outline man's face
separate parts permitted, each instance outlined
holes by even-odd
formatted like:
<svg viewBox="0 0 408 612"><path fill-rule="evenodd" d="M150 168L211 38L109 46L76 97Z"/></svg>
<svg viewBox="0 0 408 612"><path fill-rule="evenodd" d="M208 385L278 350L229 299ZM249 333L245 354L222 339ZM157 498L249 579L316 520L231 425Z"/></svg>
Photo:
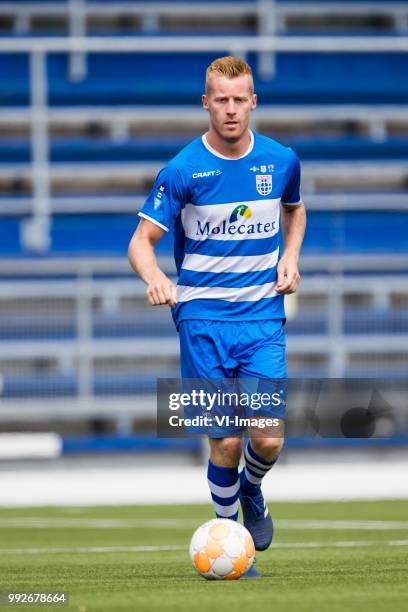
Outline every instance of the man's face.
<svg viewBox="0 0 408 612"><path fill-rule="evenodd" d="M203 106L210 114L210 125L215 131L219 137L228 142L233 143L239 141L248 128L250 111L256 107L256 95L251 92L251 83L249 75L244 75L231 79L222 76L211 76L209 82L208 93L202 97Z"/></svg>

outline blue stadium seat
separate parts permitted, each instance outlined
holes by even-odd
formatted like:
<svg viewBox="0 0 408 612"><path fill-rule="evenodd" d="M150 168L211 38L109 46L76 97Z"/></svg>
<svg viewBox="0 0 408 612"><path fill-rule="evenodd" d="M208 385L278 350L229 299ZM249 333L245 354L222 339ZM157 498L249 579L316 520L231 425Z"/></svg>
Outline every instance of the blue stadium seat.
<svg viewBox="0 0 408 612"><path fill-rule="evenodd" d="M68 3L69 0L13 0L13 4L18 4L22 3L23 4L31 4L29 3L38 4L42 4L63 3ZM0 3L10 4L10 0L0 0Z"/></svg>
<svg viewBox="0 0 408 612"><path fill-rule="evenodd" d="M0 324L0 341L32 341L36 340L53 341L75 339L77 335L77 322L74 314L70 315L56 314L51 318L47 312L35 316L25 315L3 314ZM150 311L140 312L130 315L119 310L113 315L98 314L93 317L93 337L97 339L141 338L165 338L174 336L174 328L172 322L167 316L167 311L161 312L162 318L156 317L153 322ZM345 335L378 333L389 334L408 333L408 313L401 308L395 308L351 307L347 306L345 310L344 331ZM293 335L311 335L328 333L328 323L326 311L317 309L309 310L304 306L299 312L296 318L287 322L287 332Z"/></svg>
<svg viewBox="0 0 408 612"><path fill-rule="evenodd" d="M3 399L20 398L26 398L51 397L55 398L68 397L77 395L79 386L77 377L73 374L63 374L59 373L43 375L37 373L33 375L5 375L2 395ZM150 372L142 375L136 371L125 373L115 373L114 377L106 374L96 375L94 383L94 393L99 396L108 395L125 395L141 393L155 393L157 376L166 376L173 377L177 376L177 372Z"/></svg>
<svg viewBox="0 0 408 612"><path fill-rule="evenodd" d="M88 74L82 82L70 82L68 74L68 56L62 53L49 55L48 64L50 87L49 101L53 105L155 104L198 104L203 91L204 83L203 75L208 64L220 54L193 53L189 54L166 54L166 65L172 68L163 71L163 57L159 54L113 54L105 53L88 55ZM408 102L408 80L400 78L408 71L408 54L398 53L356 53L332 54L312 53L277 54L276 79L262 82L255 69L255 82L261 103L277 104L342 103L388 103L403 104ZM256 67L256 58L252 55L248 60ZM5 59L0 56L0 66Z"/></svg>
<svg viewBox="0 0 408 612"><path fill-rule="evenodd" d="M74 312L70 315L60 314L42 314L22 316L11 312L3 315L0 321L0 340L46 340L51 341L66 340L75 338L77 333L77 322ZM94 338L100 339L132 337L147 338L164 337L175 334L171 321L167 318L156 318L152 320L151 312L124 313L119 311L111 315L101 313L93 316L93 326L92 333Z"/></svg>
<svg viewBox="0 0 408 612"><path fill-rule="evenodd" d="M24 54L16 54L0 53L0 106L25 106L29 104L29 57Z"/></svg>
<svg viewBox="0 0 408 612"><path fill-rule="evenodd" d="M67 3L69 0L13 0L14 3L22 3L26 4L33 3L41 4L62 3ZM351 4L355 0L314 0L318 3L330 3L330 2L338 4L350 2ZM310 0L278 0L278 3L283 4L291 4L295 3L298 4L304 1L310 2ZM111 4L113 0L86 0L87 4L98 4L107 3ZM223 0L224 3L229 2L232 4L242 2L246 3L251 1L255 4L257 0ZM126 3L131 4L137 4L139 2L146 4L146 0L126 0ZM149 0L152 5L154 2L161 3L166 2L171 3L175 0ZM221 2L219 0L205 0L208 4ZM10 3L10 0L0 0L0 3ZM373 2L373 0L359 0L362 2ZM399 0L400 4L408 0Z"/></svg>
<svg viewBox="0 0 408 612"><path fill-rule="evenodd" d="M334 4L339 5L346 4L344 5L351 4L355 4L355 0L314 0L314 3L319 4ZM285 4L289 5L292 4L302 4L302 2L309 3L310 5L310 0L277 0L277 4ZM360 3L365 3L374 4L376 3L380 5L385 4L380 0L360 0ZM408 0L397 0L398 4L408 3ZM137 2L139 0L132 0ZM104 1L110 1L108 0L101 0Z"/></svg>
<svg viewBox="0 0 408 612"><path fill-rule="evenodd" d="M51 105L167 104L199 104L204 84L203 75L208 64L220 54L196 53L166 53L166 65L172 68L163 71L163 57L159 54L115 54L111 53L89 54L87 60L87 75L83 81L73 82L69 80L68 55L63 53L49 55L47 62L49 81L49 101ZM261 103L277 104L344 103L386 103L405 104L408 100L408 79L403 79L402 75L408 73L408 54L398 53L353 53L333 54L311 53L283 53L277 55L276 78L267 82L260 79L255 68L255 84ZM21 54L0 54L0 106L25 105L29 100L29 85L28 56ZM257 61L255 56L250 54L249 61L256 67Z"/></svg>
<svg viewBox="0 0 408 612"><path fill-rule="evenodd" d="M390 214L378 211L310 211L308 218L308 226L303 249L306 254L328 254L361 253L408 254L408 212L394 211ZM81 256L98 255L126 256L127 246L139 219L136 214L112 214L54 215L52 222L50 255ZM2 219L0 226L0 255L23 255L20 240L20 219L16 217L7 217ZM172 254L172 232L165 234L158 246L158 254Z"/></svg>
<svg viewBox="0 0 408 612"><path fill-rule="evenodd" d="M50 157L52 162L104 162L161 161L170 159L175 155L189 142L191 138L169 137L147 137L131 138L119 143L105 138L80 138L52 139L50 145ZM284 144L293 148L303 161L310 160L351 160L356 159L363 160L405 160L408 147L408 137L389 137L380 142L366 137L335 137L305 138L288 137L284 139ZM28 139L18 138L0 139L0 163L28 163L31 158L31 147Z"/></svg>
<svg viewBox="0 0 408 612"><path fill-rule="evenodd" d="M252 2L255 4L258 0L226 0L226 2L230 2L233 6L233 4L241 3ZM99 2L103 3L107 3L111 4L112 0L87 0L87 3L91 5L94 4L98 4ZM137 5L139 2L145 4L145 0L130 0L130 3ZM216 4L220 2L220 0L206 0L206 4ZM161 0L150 0L151 5L152 4L161 2ZM164 0L164 3L168 3L170 4L175 2L175 0ZM41 0L36 0L39 1ZM187 1L189 0L184 0Z"/></svg>

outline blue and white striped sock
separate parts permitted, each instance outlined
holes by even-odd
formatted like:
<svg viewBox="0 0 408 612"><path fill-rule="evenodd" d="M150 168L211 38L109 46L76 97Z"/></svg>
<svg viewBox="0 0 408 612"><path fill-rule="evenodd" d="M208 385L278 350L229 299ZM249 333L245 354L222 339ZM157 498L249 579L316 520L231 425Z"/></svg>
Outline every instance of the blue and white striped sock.
<svg viewBox="0 0 408 612"><path fill-rule="evenodd" d="M245 466L241 474L241 492L245 495L253 496L259 492L260 486L263 478L276 462L278 457L269 462L257 455L252 448L250 441L249 440L244 450Z"/></svg>
<svg viewBox="0 0 408 612"><path fill-rule="evenodd" d="M207 477L214 508L218 518L228 518L237 521L238 517L240 484L238 468L230 468L218 466L214 464L209 459Z"/></svg>

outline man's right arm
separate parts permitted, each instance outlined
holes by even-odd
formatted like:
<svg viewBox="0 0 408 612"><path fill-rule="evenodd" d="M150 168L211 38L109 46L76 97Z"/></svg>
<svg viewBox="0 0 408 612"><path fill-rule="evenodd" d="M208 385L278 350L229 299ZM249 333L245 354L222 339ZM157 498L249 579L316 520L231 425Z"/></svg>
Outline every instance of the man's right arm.
<svg viewBox="0 0 408 612"><path fill-rule="evenodd" d="M146 295L148 300L151 305L160 305L167 304L173 308L177 303L176 286L162 271L158 265L154 250L165 231L147 219L141 218L138 226L130 242L128 249L128 256L130 264L133 269L142 279L147 285Z"/></svg>

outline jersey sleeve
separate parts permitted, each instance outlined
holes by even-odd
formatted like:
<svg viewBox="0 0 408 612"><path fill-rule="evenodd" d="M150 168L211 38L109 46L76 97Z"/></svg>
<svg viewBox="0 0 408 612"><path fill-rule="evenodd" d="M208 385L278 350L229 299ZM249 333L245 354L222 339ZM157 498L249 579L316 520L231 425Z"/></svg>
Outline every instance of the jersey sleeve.
<svg viewBox="0 0 408 612"><path fill-rule="evenodd" d="M301 183L301 173L300 162L298 157L294 152L293 160L291 164L288 180L284 191L281 200L283 204L293 205L297 205L301 203L302 199L300 187Z"/></svg>
<svg viewBox="0 0 408 612"><path fill-rule="evenodd" d="M147 219L168 232L173 226L176 219L185 203L185 189L184 189L181 176L177 168L171 166L167 166L159 172L152 189L138 215L143 218Z"/></svg>

